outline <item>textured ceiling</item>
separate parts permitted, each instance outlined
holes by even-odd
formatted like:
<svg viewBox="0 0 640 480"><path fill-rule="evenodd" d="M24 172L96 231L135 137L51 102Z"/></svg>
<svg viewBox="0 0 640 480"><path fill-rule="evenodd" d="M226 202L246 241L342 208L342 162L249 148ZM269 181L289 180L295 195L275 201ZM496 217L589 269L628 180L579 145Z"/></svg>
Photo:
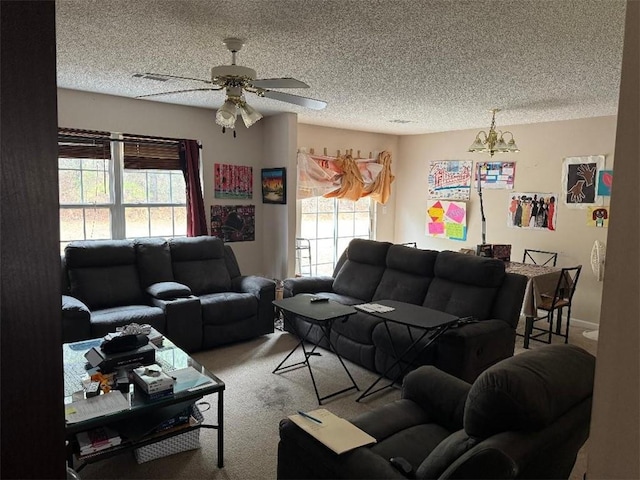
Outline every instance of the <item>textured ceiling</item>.
<svg viewBox="0 0 640 480"><path fill-rule="evenodd" d="M221 40L232 35L245 41L236 63L256 69L258 78L293 77L312 86L308 89L289 89L285 92L328 101L326 110L316 111L248 94L247 101L262 113L295 112L302 123L395 134L412 134L486 127L490 120L489 108L499 107L498 125L542 122L616 114L617 109L623 37L625 4L624 0L504 0L476 1L394 0L56 0L58 87L130 97L165 91L202 87L196 82L177 80L162 82L132 77L135 73L152 72L207 79L211 66L231 64L231 56ZM211 91L168 95L147 100L217 109L223 101L224 93Z"/></svg>

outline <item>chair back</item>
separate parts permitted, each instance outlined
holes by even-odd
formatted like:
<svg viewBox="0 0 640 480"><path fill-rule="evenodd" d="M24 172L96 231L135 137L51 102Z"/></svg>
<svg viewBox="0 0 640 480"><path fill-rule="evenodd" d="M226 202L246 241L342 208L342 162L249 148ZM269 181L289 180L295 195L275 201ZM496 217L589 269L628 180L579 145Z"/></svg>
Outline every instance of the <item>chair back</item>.
<svg viewBox="0 0 640 480"><path fill-rule="evenodd" d="M531 249L525 249L523 256L523 263L530 263L538 265L551 266L556 266L558 253L554 252Z"/></svg>
<svg viewBox="0 0 640 480"><path fill-rule="evenodd" d="M563 301L570 303L574 294L581 271L582 265L577 265L579 266L562 268L554 293L554 300L552 305L554 305L558 302Z"/></svg>
<svg viewBox="0 0 640 480"><path fill-rule="evenodd" d="M588 438L595 367L595 357L575 345L551 345L522 353L498 363L483 372L470 389L464 408L464 429L454 433L435 448L417 471L416 478L568 478L575 463L578 451Z"/></svg>

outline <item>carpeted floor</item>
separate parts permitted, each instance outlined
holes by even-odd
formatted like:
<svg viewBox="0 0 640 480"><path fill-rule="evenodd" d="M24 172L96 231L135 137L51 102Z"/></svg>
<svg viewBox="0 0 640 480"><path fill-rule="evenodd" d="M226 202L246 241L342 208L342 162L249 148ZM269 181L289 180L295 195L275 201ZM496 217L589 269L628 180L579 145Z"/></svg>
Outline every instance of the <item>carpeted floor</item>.
<svg viewBox="0 0 640 480"><path fill-rule="evenodd" d="M224 454L225 468L217 469L217 439L215 430L202 429L200 435L202 448L176 454L138 465L132 454L124 454L86 467L79 472L82 479L116 478L120 479L201 478L244 480L276 478L278 428L279 420L299 410L312 410L318 408L308 371L303 367L276 375L271 372L295 344L293 337L286 333L277 332L248 342L194 354L195 358L225 382L224 406L225 416ZM321 406L346 419L399 398L400 392L395 389L388 389L359 403L355 402L358 392L350 391L328 400ZM350 383L333 354L312 358L314 372L321 396L345 387ZM378 377L371 372L347 361L347 366L362 390ZM582 336L582 329L572 328L571 341L594 353L597 343ZM583 451L579 457L572 479L581 479L586 467L586 455ZM204 412L205 422L215 423L215 396L204 398L213 404L211 410ZM516 353L523 351L522 339L518 338ZM532 349L542 344L534 343Z"/></svg>

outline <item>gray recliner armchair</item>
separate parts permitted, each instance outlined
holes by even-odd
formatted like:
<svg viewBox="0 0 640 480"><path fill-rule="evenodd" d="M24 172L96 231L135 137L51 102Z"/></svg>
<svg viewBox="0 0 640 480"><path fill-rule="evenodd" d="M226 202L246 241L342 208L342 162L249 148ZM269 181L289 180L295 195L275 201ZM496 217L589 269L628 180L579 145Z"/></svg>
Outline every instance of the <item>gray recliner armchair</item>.
<svg viewBox="0 0 640 480"><path fill-rule="evenodd" d="M447 478L537 478L568 478L575 463L577 453L588 437L595 364L595 358L581 348L570 345L549 345L502 361L483 372L472 385L430 366L419 367L405 377L401 399L362 415L351 421L378 440L376 444L339 455L335 454L287 419L281 421L278 454L278 479L397 478L442 479Z"/></svg>

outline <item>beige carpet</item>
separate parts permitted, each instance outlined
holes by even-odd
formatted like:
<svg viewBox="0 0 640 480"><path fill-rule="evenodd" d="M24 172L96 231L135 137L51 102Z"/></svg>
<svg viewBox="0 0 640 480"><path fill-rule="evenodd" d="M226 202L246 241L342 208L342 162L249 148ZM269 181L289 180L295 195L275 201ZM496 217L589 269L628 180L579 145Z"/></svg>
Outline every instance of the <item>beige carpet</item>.
<svg viewBox="0 0 640 480"><path fill-rule="evenodd" d="M165 478L205 478L243 480L276 478L278 427L279 420L299 410L312 410L318 407L306 367L276 375L271 372L295 343L289 334L277 332L248 342L198 353L193 356L225 382L225 467L219 470L216 465L217 442L215 430L202 429L200 435L202 448L176 454L138 465L132 454L125 454L86 467L79 473L82 479ZM358 392L350 391L329 400L322 406L338 415L348 418L400 397L400 391L389 389L359 403L355 402ZM312 358L317 382L322 395L348 386L348 378L344 375L336 358L330 355ZM361 389L365 388L377 377L372 373L347 361L348 367ZM572 329L571 341L594 353L596 342L582 336L582 329ZM581 479L586 467L586 454L581 453L571 479ZM215 397L206 397L212 404L212 409L204 413L205 420L215 423ZM517 353L523 350L520 338ZM533 344L533 349L542 344Z"/></svg>

